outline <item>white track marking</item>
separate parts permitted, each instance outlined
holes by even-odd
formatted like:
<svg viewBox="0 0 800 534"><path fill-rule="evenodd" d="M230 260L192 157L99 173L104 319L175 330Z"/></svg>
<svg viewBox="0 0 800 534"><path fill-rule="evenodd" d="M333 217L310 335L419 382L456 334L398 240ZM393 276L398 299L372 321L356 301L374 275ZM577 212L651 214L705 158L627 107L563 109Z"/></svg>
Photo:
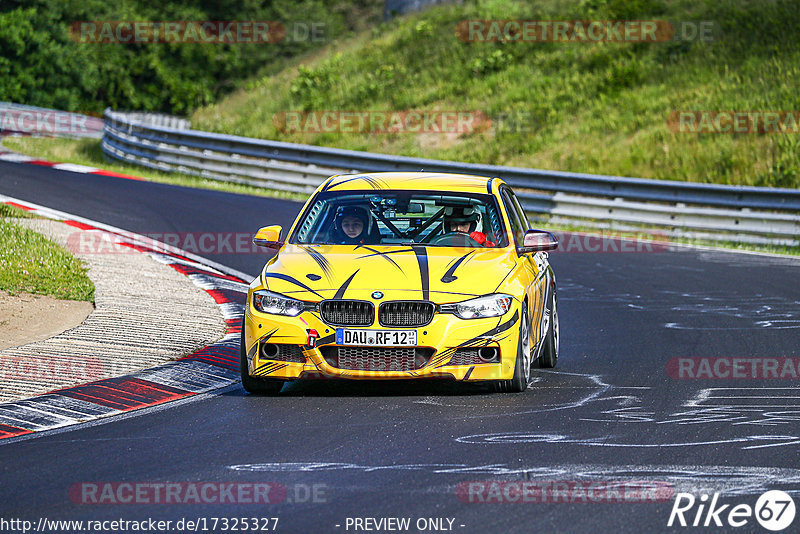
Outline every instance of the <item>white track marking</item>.
<svg viewBox="0 0 800 534"><path fill-rule="evenodd" d="M0 154L0 160L11 162L20 163L24 163L36 160L33 157L21 154L10 152L4 152Z"/></svg>
<svg viewBox="0 0 800 534"><path fill-rule="evenodd" d="M72 172L85 173L91 173L99 171L100 169L83 165L68 163L57 163L52 166L54 169Z"/></svg>
<svg viewBox="0 0 800 534"><path fill-rule="evenodd" d="M187 361L183 362L170 363L154 368L135 373L132 376L163 385L177 388L196 393L201 393L221 388L230 384L232 380L238 380L238 372L225 369L197 361Z"/></svg>
<svg viewBox="0 0 800 534"><path fill-rule="evenodd" d="M184 405L209 399L237 389L241 387L238 381L221 389L191 396L165 403L149 406L126 412L112 413L113 417L103 417L72 425L47 430L46 435L51 436L106 424L114 423L131 418L149 415ZM79 437L72 439L65 439L60 441L89 443L97 441L126 441L131 440L136 441L141 440L150 441L156 438L151 435L147 435L134 437L124 435L106 438L98 438L86 439ZM34 439L43 435L40 431L8 438L0 440L0 446L30 439Z"/></svg>

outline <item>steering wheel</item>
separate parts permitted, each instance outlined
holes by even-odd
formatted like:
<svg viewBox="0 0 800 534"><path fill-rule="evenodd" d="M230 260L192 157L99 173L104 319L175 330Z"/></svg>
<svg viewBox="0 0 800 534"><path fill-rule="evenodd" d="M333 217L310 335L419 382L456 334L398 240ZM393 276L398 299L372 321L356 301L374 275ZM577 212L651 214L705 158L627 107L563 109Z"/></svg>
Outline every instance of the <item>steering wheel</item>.
<svg viewBox="0 0 800 534"><path fill-rule="evenodd" d="M480 248L483 246L475 240L471 238L469 234L461 232L450 232L439 236L438 236L430 240L429 243L433 245L438 245L462 247Z"/></svg>

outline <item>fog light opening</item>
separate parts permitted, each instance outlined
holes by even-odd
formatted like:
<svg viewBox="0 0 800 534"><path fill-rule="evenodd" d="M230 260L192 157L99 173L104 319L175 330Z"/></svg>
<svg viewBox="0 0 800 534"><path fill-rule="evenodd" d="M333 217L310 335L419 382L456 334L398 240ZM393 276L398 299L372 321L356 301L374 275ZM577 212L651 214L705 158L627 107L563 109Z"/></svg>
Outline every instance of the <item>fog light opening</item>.
<svg viewBox="0 0 800 534"><path fill-rule="evenodd" d="M273 359L278 356L279 350L278 345L266 343L261 346L261 353L263 357L269 359Z"/></svg>
<svg viewBox="0 0 800 534"><path fill-rule="evenodd" d="M495 347L483 347L478 350L478 355L481 361L488 363L495 362L499 360L499 350Z"/></svg>
<svg viewBox="0 0 800 534"><path fill-rule="evenodd" d="M429 357L424 350L415 349L415 365L418 370L423 367L429 362Z"/></svg>

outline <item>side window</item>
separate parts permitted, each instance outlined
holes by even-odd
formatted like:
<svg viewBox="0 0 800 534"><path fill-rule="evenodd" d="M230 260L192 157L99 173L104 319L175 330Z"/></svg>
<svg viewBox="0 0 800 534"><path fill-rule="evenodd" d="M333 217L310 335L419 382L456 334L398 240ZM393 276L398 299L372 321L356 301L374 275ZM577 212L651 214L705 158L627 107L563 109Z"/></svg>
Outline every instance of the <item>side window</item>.
<svg viewBox="0 0 800 534"><path fill-rule="evenodd" d="M504 187L501 191L504 207L509 219L516 246L521 246L524 234L527 228L527 224L523 224L518 212L510 195L510 191Z"/></svg>
<svg viewBox="0 0 800 534"><path fill-rule="evenodd" d="M491 232L492 236L490 239L499 247L506 247L506 232L505 232L499 209L495 207L494 202L493 201L492 205L487 207L487 214L489 218L486 227L485 234Z"/></svg>
<svg viewBox="0 0 800 534"><path fill-rule="evenodd" d="M526 214L519 200L513 191L509 189L508 192L510 198L520 218L524 230L523 233L530 229L530 225Z"/></svg>

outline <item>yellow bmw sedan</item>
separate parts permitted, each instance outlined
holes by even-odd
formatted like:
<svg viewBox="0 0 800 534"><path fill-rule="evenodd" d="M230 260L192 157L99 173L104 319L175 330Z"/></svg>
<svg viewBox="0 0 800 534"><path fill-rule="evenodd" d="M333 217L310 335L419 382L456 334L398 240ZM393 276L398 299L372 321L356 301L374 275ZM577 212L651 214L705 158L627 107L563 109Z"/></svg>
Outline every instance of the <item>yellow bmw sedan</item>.
<svg viewBox="0 0 800 534"><path fill-rule="evenodd" d="M442 379L491 383L501 392L522 392L528 387L535 361L542 367L555 367L559 348L559 326L555 277L546 253L559 245L553 233L532 229L514 192L501 179L453 174L396 172L333 176L318 187L284 237L281 226L262 227L253 238L257 245L278 250L249 288L241 332L241 373L243 386L250 393L278 393L286 381L324 377L346 379Z"/></svg>

